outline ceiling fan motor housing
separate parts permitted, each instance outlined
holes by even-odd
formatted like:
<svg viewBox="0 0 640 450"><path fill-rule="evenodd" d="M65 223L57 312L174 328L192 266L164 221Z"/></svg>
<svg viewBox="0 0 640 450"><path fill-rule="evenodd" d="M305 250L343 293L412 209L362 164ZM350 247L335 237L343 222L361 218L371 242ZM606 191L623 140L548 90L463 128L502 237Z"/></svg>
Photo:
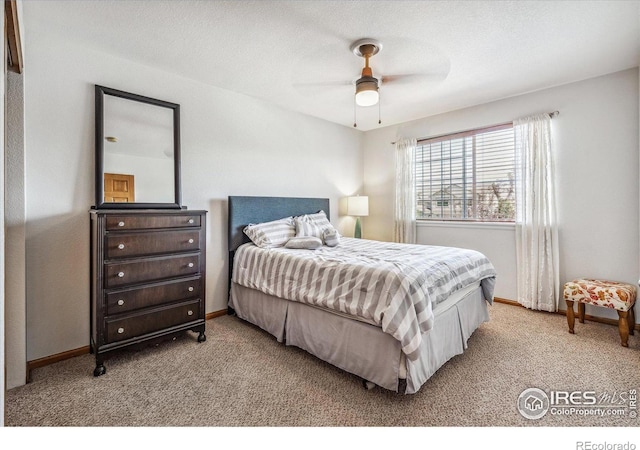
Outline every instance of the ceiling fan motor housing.
<svg viewBox="0 0 640 450"><path fill-rule="evenodd" d="M356 92L363 90L378 90L378 79L374 77L364 75L356 81Z"/></svg>

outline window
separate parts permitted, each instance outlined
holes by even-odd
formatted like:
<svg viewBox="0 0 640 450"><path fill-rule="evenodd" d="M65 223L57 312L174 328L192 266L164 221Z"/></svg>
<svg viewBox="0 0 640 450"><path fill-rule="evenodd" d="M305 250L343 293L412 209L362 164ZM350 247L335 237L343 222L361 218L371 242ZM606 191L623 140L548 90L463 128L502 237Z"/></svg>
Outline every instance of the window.
<svg viewBox="0 0 640 450"><path fill-rule="evenodd" d="M495 222L512 222L515 218L515 147L512 124L506 124L493 127L470 131L418 141L416 152L416 187L417 219L456 220Z"/></svg>

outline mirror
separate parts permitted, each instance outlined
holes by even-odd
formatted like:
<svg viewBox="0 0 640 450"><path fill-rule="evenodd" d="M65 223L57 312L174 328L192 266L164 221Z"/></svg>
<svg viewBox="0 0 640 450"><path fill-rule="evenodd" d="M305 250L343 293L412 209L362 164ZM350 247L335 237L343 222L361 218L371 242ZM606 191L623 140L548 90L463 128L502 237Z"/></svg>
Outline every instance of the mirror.
<svg viewBox="0 0 640 450"><path fill-rule="evenodd" d="M95 89L96 203L95 207L99 209L156 208L181 208L180 161L180 105L97 85Z"/></svg>

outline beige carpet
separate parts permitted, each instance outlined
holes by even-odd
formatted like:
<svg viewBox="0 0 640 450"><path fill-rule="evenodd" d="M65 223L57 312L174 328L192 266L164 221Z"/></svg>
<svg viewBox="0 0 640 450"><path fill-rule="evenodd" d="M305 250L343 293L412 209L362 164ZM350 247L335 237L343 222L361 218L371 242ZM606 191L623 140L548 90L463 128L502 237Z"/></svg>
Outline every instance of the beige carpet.
<svg viewBox="0 0 640 450"><path fill-rule="evenodd" d="M85 355L34 370L31 383L7 392L5 421L7 426L136 426L265 426L400 427L464 426L468 427L523 426L563 427L568 426L639 426L640 419L607 416L547 415L538 420L527 420L517 412L517 398L524 389L534 387L549 391L570 391L587 390L610 395L640 388L640 335L630 336L630 348L620 347L617 327L592 322L576 323L576 335L569 335L565 317L502 304L490 307L491 321L481 326L470 339L468 352L451 359L415 395L399 395L377 387L369 391L364 389L359 378L327 364L299 349L282 345L265 332L234 317L226 316L207 321L207 341L198 345L193 334L138 351L124 351L106 360L107 375L93 378L94 359L92 355Z"/></svg>

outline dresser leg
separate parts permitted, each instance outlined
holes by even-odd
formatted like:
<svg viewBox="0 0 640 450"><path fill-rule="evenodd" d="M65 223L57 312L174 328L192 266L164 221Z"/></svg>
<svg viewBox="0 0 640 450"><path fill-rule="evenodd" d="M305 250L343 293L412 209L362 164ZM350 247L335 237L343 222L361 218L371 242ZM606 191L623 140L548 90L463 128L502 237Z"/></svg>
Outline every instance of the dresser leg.
<svg viewBox="0 0 640 450"><path fill-rule="evenodd" d="M105 369L103 358L101 357L96 356L96 366L93 373L95 378L96 377L106 374L106 367Z"/></svg>
<svg viewBox="0 0 640 450"><path fill-rule="evenodd" d="M206 341L206 336L204 331L200 331L197 339L198 343Z"/></svg>

